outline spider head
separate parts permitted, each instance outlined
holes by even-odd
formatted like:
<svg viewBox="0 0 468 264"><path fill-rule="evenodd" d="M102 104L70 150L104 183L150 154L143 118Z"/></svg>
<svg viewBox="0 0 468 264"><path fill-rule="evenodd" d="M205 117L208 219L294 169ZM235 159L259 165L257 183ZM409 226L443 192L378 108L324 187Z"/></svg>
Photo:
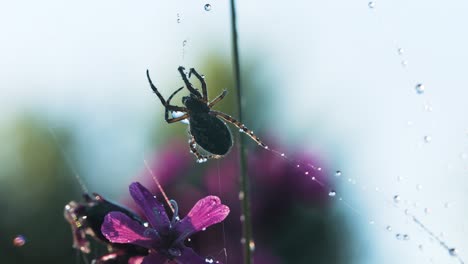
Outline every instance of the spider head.
<svg viewBox="0 0 468 264"><path fill-rule="evenodd" d="M199 96L193 93L191 93L190 96L184 96L182 99L182 103L192 112L208 112L209 110L209 108L206 103L202 100L201 96Z"/></svg>

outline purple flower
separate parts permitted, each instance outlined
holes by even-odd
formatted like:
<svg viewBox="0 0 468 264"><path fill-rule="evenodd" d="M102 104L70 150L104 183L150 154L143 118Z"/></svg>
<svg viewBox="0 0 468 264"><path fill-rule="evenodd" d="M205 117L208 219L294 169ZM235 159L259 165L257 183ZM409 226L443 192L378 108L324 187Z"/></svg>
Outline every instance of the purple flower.
<svg viewBox="0 0 468 264"><path fill-rule="evenodd" d="M128 243L140 246L149 249L149 255L144 258L142 264L163 264L168 260L172 260L180 264L192 263L197 264L205 263L205 258L201 257L190 248L184 245L184 241L195 233L224 220L230 212L229 207L221 203L219 198L215 196L208 196L198 201L185 218L179 221L177 205L174 200L171 202L175 210L172 220L170 220L163 206L150 191L137 182L131 184L129 188L131 196L138 205L148 220L149 224L145 226L130 218L126 215L120 212L111 212L105 218L101 228L102 233L107 239L113 243Z"/></svg>

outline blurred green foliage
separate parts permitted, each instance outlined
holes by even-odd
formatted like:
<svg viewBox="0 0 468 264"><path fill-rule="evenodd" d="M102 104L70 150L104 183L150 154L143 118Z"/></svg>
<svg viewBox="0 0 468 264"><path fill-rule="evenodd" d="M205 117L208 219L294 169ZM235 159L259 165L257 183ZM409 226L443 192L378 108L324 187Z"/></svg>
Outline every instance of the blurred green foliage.
<svg viewBox="0 0 468 264"><path fill-rule="evenodd" d="M1 145L6 147L0 149L0 206L2 214L0 221L0 255L1 263L70 263L74 262L76 254L72 247L72 240L70 228L63 218L63 208L69 201L80 197L80 193L73 175L65 161L61 152L44 120L37 119L30 116L24 116L1 128L0 137ZM69 150L74 147L70 133L65 130L55 131L60 145ZM24 235L27 243L21 247L15 247L12 241L16 235Z"/></svg>

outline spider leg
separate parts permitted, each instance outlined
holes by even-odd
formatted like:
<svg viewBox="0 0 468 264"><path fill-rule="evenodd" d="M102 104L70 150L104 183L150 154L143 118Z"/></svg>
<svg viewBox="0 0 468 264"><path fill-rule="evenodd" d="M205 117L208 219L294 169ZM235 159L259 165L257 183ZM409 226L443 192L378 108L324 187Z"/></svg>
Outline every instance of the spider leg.
<svg viewBox="0 0 468 264"><path fill-rule="evenodd" d="M208 96L206 84L205 79L193 68L191 68L189 73L189 77L190 79L192 72L195 75L200 82L202 86L203 99L206 101L208 101Z"/></svg>
<svg viewBox="0 0 468 264"><path fill-rule="evenodd" d="M224 90L223 91L223 92L210 102L208 106L211 108L213 106L224 98L227 94L228 93L226 89Z"/></svg>
<svg viewBox="0 0 468 264"><path fill-rule="evenodd" d="M259 145L264 148L268 148L268 146L261 141L256 135L254 135L253 131L249 130L246 126L232 117L228 115L221 112L212 110L210 113L225 120L226 121L234 125L241 130L239 131L245 133L251 138Z"/></svg>
<svg viewBox="0 0 468 264"><path fill-rule="evenodd" d="M165 119L167 123L172 123L176 122L181 121L188 118L190 116L187 114L183 114L185 115L175 118L169 118L168 115L168 111L166 111Z"/></svg>
<svg viewBox="0 0 468 264"><path fill-rule="evenodd" d="M187 89L193 94L194 94L199 97L203 99L201 94L197 91L189 81L184 71L186 69L182 66L179 66L178 70L181 75L183 80L186 85Z"/></svg>
<svg viewBox="0 0 468 264"><path fill-rule="evenodd" d="M197 162L201 163L206 161L208 159L217 159L223 156L218 155L207 155L205 156L200 153L196 147L197 145L194 136L189 133L190 138L189 141L190 152L194 154L196 156L197 160Z"/></svg>
<svg viewBox="0 0 468 264"><path fill-rule="evenodd" d="M182 107L171 105L167 102L159 92L152 82L152 81L149 75L149 71L147 69L147 72L146 72L148 80L153 91L158 97L163 105L165 106L166 110L176 111L187 112L187 109L184 107Z"/></svg>
<svg viewBox="0 0 468 264"><path fill-rule="evenodd" d="M177 118L169 119L169 110L170 109L166 108L165 113L165 120L169 123L171 123L183 120L183 119L188 118L188 114L186 114L182 116ZM167 104L170 105L170 102L175 95L185 87L181 87L171 94L167 101ZM181 117L186 117L181 119L180 119ZM176 119L178 120L175 120Z"/></svg>

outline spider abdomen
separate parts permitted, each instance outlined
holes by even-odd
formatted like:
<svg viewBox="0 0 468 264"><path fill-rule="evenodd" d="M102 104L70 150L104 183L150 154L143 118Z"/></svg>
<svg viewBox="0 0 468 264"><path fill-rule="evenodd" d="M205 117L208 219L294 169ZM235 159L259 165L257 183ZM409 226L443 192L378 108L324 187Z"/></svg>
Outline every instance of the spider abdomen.
<svg viewBox="0 0 468 264"><path fill-rule="evenodd" d="M233 144L231 132L225 123L216 117L207 113L195 113L190 115L190 132L195 139L195 141L200 147L209 152L216 155L224 155L228 153Z"/></svg>

